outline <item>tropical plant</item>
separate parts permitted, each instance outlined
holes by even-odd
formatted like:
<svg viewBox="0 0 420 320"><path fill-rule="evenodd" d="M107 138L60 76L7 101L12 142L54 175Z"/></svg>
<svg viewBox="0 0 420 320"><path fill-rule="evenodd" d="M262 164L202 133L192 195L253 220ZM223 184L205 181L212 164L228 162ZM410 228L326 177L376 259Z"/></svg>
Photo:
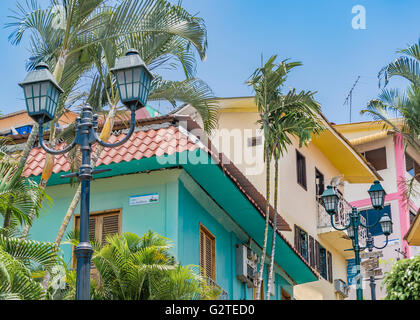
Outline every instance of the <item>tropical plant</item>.
<svg viewBox="0 0 420 320"><path fill-rule="evenodd" d="M383 282L387 294L385 298L387 300L420 300L420 256L416 256L410 259L401 259L394 264L390 272L386 273Z"/></svg>
<svg viewBox="0 0 420 320"><path fill-rule="evenodd" d="M127 232L120 235L108 235L104 244L93 243L94 253L92 258L99 280L91 282L91 298L103 300L148 300L152 299L163 300L167 299L176 300L207 299L215 299L221 293L217 289L208 284L206 278L200 274L200 268L192 265L184 266L178 265L170 252L172 246L168 239L151 231L140 237L135 234ZM78 240L74 235L70 234L70 238L67 242L77 246ZM74 284L70 278L69 284ZM74 293L74 289L69 291Z"/></svg>
<svg viewBox="0 0 420 320"><path fill-rule="evenodd" d="M39 187L37 183L29 179L23 178L18 170L18 166L16 161L8 156L0 157L0 213L3 218L3 226L2 231L3 235L10 235L19 226L32 223L29 216L32 211L34 215L38 215L44 198L49 202L50 198L44 193L42 188Z"/></svg>
<svg viewBox="0 0 420 320"><path fill-rule="evenodd" d="M31 269L38 267L44 268L48 270L62 263L61 259L56 254L54 243L46 243L29 240L6 237L0 234L0 300L18 299L27 300L37 300L45 298L45 293L40 284L32 276Z"/></svg>
<svg viewBox="0 0 420 320"><path fill-rule="evenodd" d="M315 92L303 91L297 93L295 89L291 89L283 95L282 89L290 71L297 66L301 66L301 62L290 62L286 60L276 63L277 55L273 55L262 67L256 69L248 81L248 85L252 86L255 93L255 100L260 118L258 122L264 135L264 157L266 164L266 216L263 246L259 269L257 291L256 295L259 300L264 268L268 234L270 203L270 172L271 160L274 155L275 167L274 214L273 221L274 229L273 233L271 259L268 275L268 288L267 299L269 299L273 274L274 256L276 240L278 192L279 158L286 152L288 145L292 145L292 137L298 138L300 146L309 142L312 134L318 133L322 128L318 118L320 106L313 98Z"/></svg>

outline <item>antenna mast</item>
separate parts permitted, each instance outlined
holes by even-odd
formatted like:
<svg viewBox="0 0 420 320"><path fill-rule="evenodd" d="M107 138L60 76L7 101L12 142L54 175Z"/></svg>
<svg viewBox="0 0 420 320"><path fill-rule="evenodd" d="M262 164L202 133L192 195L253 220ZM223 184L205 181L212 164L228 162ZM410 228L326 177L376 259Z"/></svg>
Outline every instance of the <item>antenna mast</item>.
<svg viewBox="0 0 420 320"><path fill-rule="evenodd" d="M359 75L356 80L349 92L343 104L344 105L348 104L350 108L349 112L350 124L352 121L351 117L352 113L352 94L354 89L358 82L360 78L360 75Z"/></svg>

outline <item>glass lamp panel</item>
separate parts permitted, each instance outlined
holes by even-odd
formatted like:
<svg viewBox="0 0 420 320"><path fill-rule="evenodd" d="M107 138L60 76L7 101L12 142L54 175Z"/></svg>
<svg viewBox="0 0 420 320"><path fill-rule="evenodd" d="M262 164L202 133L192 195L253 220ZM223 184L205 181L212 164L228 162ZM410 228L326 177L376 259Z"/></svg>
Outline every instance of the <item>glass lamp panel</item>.
<svg viewBox="0 0 420 320"><path fill-rule="evenodd" d="M32 88L32 84L29 84L24 87L25 98L28 112L29 113L35 112L34 111L33 99Z"/></svg>
<svg viewBox="0 0 420 320"><path fill-rule="evenodd" d="M48 112L50 111L45 107L47 107L46 100L47 102L46 96L41 96L40 101L41 110Z"/></svg>
<svg viewBox="0 0 420 320"><path fill-rule="evenodd" d="M132 100L133 96L133 84L131 81L129 84L128 82L126 86L127 90L127 99Z"/></svg>
<svg viewBox="0 0 420 320"><path fill-rule="evenodd" d="M122 71L118 71L117 74L117 79L118 85L125 85L124 71L120 70Z"/></svg>
<svg viewBox="0 0 420 320"><path fill-rule="evenodd" d="M126 84L131 84L133 81L133 71L132 69L129 69L125 70L125 80Z"/></svg>
<svg viewBox="0 0 420 320"><path fill-rule="evenodd" d="M32 98L33 94L32 96L32 87L34 87L30 84L29 84L24 87L25 97L28 98Z"/></svg>
<svg viewBox="0 0 420 320"><path fill-rule="evenodd" d="M40 112L40 101L39 97L35 97L34 100L34 112Z"/></svg>
<svg viewBox="0 0 420 320"><path fill-rule="evenodd" d="M133 82L133 95L134 99L138 99L139 97L139 91L140 83L138 82Z"/></svg>
<svg viewBox="0 0 420 320"><path fill-rule="evenodd" d="M40 112L39 98L40 94L40 85L39 83L35 83L31 86L33 86L33 90L34 104L34 112Z"/></svg>
<svg viewBox="0 0 420 320"><path fill-rule="evenodd" d="M146 78L144 69L141 69L140 89L139 96L140 101L144 104L145 88L145 82Z"/></svg>
<svg viewBox="0 0 420 320"><path fill-rule="evenodd" d="M41 95L43 96L47 95L47 91L50 85L48 82L43 82L45 83L41 83Z"/></svg>
<svg viewBox="0 0 420 320"><path fill-rule="evenodd" d="M127 99L127 95L126 86L124 85L120 85L119 88L120 97L123 102Z"/></svg>
<svg viewBox="0 0 420 320"><path fill-rule="evenodd" d="M140 80L141 74L141 69L139 68L135 68L133 71L133 82L140 82L141 78Z"/></svg>

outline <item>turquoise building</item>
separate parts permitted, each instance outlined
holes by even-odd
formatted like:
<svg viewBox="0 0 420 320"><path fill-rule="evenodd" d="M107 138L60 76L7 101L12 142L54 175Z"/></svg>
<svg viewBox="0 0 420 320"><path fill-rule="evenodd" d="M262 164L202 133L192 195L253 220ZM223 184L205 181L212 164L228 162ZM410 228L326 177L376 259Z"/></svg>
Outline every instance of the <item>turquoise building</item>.
<svg viewBox="0 0 420 320"><path fill-rule="evenodd" d="M223 160L211 145L202 141L196 122L181 116L166 116L138 121L136 131L127 143L115 149L103 149L97 168L109 168L113 170L96 175L91 185L90 226L91 237L99 240L111 233L128 231L141 235L147 231L152 230L172 240L174 245L173 254L182 265L193 264L202 266L213 283L223 289L225 299L253 299L256 291L246 283L243 274L243 263L251 263L249 257L238 255L242 247L259 256L263 243L265 221L264 206L266 201L232 163ZM60 176L71 171L66 155L55 157L55 164L46 191L53 200L51 206L45 208L30 230L30 239L45 241L54 241L76 188ZM293 285L319 280L317 274L281 234L291 229L281 217L276 231L275 280L271 299L293 299ZM31 152L24 173L28 177L39 181L45 159L45 151L35 147ZM65 261L70 265L74 265L71 245L61 244ZM117 124L109 142L118 141L125 128ZM78 209L70 222L67 231L73 231L78 225ZM271 240L273 229L270 224L269 236ZM267 290L267 274L263 284ZM271 249L269 240L268 254Z"/></svg>

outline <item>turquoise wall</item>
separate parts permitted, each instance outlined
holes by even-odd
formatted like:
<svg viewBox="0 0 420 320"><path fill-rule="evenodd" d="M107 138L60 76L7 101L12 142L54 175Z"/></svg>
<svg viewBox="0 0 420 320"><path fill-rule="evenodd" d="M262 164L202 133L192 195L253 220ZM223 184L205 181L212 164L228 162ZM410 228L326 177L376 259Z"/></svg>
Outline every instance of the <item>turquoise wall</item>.
<svg viewBox="0 0 420 320"><path fill-rule="evenodd" d="M231 233L197 202L180 181L179 186L179 246L178 259L183 265L190 264L200 265L199 229L201 224L207 228L216 238L216 281L223 289L229 293L229 299L253 299L252 288L247 288L243 283L237 280L235 266L236 252L236 244L242 243L232 231ZM280 299L280 293L282 287L293 297L293 288L280 274L276 273L275 284L276 284L275 295L272 299ZM264 273L265 290L267 290L267 272Z"/></svg>
<svg viewBox="0 0 420 320"><path fill-rule="evenodd" d="M100 179L92 181L91 192L91 212L115 209L122 209L122 232L132 232L142 236L146 231L152 230L171 239L174 243L173 253L183 265L191 264L199 265L200 261L199 236L199 227L201 222L216 238L216 272L217 282L223 289L229 293L229 299L252 299L252 291L236 279L235 260L235 246L241 242L236 234L228 230L214 218L214 213L209 213L190 193L179 179L182 169L172 169L147 173L133 174ZM76 189L68 184L64 185L55 185L47 187L47 194L54 200L50 208L44 208L39 219L35 221L30 233L30 239L45 241L54 241L60 226ZM159 192L159 202L151 204L133 206L129 206L129 197L135 195L141 195ZM276 291L275 299L279 299L281 286L293 297L293 287L280 274L276 273ZM61 248L63 252L65 261L70 265L71 257L71 245L62 244ZM73 231L73 218L69 224L67 231ZM267 284L267 275L265 275L265 284ZM75 213L79 213L78 207Z"/></svg>
<svg viewBox="0 0 420 320"><path fill-rule="evenodd" d="M154 172L112 177L92 181L90 212L122 208L122 232L132 232L140 235L151 230L173 239L173 230L165 227L174 225L167 220L171 221L173 216L177 217L177 180L180 170L167 170ZM47 187L46 192L54 200L50 208L44 208L39 219L35 221L30 231L30 239L45 241L55 241L59 229L76 189L71 187L67 184ZM129 196L142 194L159 193L159 202L151 204L134 206L129 206ZM71 245L61 244L66 263L71 263ZM73 220L72 218L66 231L73 231ZM78 205L76 213L80 212Z"/></svg>

